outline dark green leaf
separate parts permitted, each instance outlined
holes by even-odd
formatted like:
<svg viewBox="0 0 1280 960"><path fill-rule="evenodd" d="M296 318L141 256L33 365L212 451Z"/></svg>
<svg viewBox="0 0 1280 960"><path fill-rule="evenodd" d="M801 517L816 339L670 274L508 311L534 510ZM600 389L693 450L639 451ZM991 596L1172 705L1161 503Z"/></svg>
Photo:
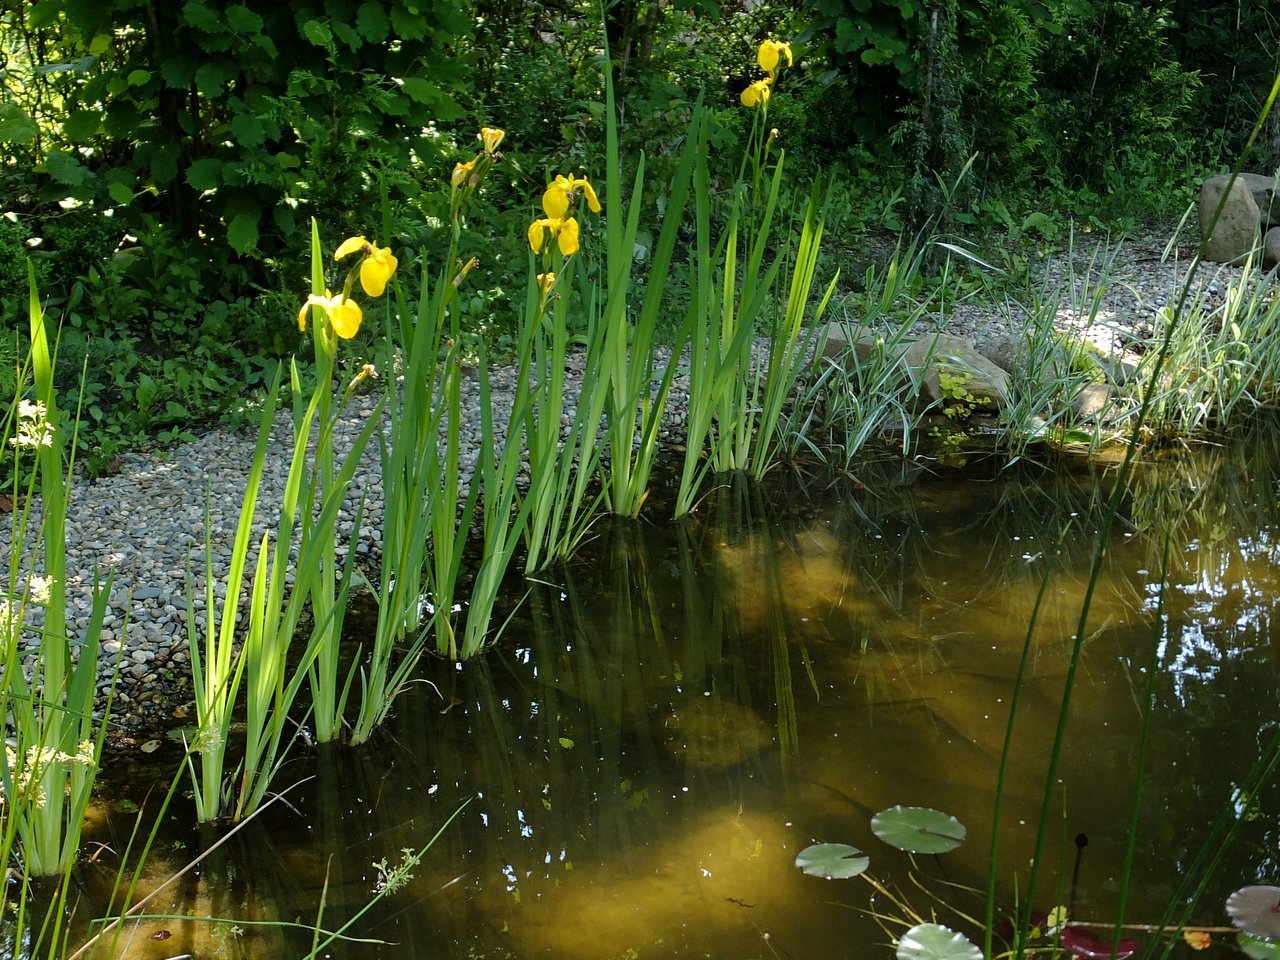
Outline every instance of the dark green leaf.
<svg viewBox="0 0 1280 960"><path fill-rule="evenodd" d="M334 35L352 51L358 50L363 45L359 34L352 27L345 23L338 21L332 21L331 28Z"/></svg>
<svg viewBox="0 0 1280 960"><path fill-rule="evenodd" d="M426 35L426 21L420 14L408 11L402 6L398 5L391 10L391 22L399 38L416 40L421 39Z"/></svg>
<svg viewBox="0 0 1280 960"><path fill-rule="evenodd" d="M153 179L158 184L163 185L172 182L177 176L177 147L166 145L157 148L152 155L150 165Z"/></svg>
<svg viewBox="0 0 1280 960"><path fill-rule="evenodd" d="M235 32L248 34L256 34L262 30L264 21L260 15L242 4L236 4L227 8L225 15L228 26Z"/></svg>
<svg viewBox="0 0 1280 960"><path fill-rule="evenodd" d="M170 88L183 89L189 87L194 78L196 67L193 61L180 58L167 58L160 64L160 72L165 85Z"/></svg>
<svg viewBox="0 0 1280 960"><path fill-rule="evenodd" d="M441 99L441 93L435 85L420 77L409 77L404 80L402 88L405 94L415 101L423 104L432 105Z"/></svg>
<svg viewBox="0 0 1280 960"><path fill-rule="evenodd" d="M265 139L265 132L262 122L255 115L248 113L239 113L232 118L230 126L233 137L241 146L252 148L262 145Z"/></svg>
<svg viewBox="0 0 1280 960"><path fill-rule="evenodd" d="M220 98L224 92L231 73L235 66L217 62L203 64L195 73L195 81L197 88L202 95L211 99Z"/></svg>
<svg viewBox="0 0 1280 960"><path fill-rule="evenodd" d="M73 111L63 122L63 135L70 141L81 141L90 139L101 132L103 115L99 110L86 109Z"/></svg>
<svg viewBox="0 0 1280 960"><path fill-rule="evenodd" d="M224 26L216 13L199 0L191 0L183 6L183 17L188 24L206 33L219 33L224 32Z"/></svg>
<svg viewBox="0 0 1280 960"><path fill-rule="evenodd" d="M195 190L202 191L215 188L222 183L222 161L212 158L204 158L194 161L188 168L186 176L188 182Z"/></svg>
<svg viewBox="0 0 1280 960"><path fill-rule="evenodd" d="M39 0L31 9L28 16L30 25L33 29L40 29L51 26L56 22L61 9L61 0Z"/></svg>
<svg viewBox="0 0 1280 960"><path fill-rule="evenodd" d="M53 150L46 155L45 162L45 168L50 177L57 182L70 186L81 186L91 177L90 171L82 165L74 155L68 152Z"/></svg>
<svg viewBox="0 0 1280 960"><path fill-rule="evenodd" d="M39 135L39 127L18 104L11 102L0 103L0 143L17 144L23 144L29 142Z"/></svg>
<svg viewBox="0 0 1280 960"><path fill-rule="evenodd" d="M107 192L113 202L119 205L124 205L131 202L134 195L133 191L127 184L117 181L110 181L107 186Z"/></svg>
<svg viewBox="0 0 1280 960"><path fill-rule="evenodd" d="M366 40L373 43L381 43L386 39L390 29L390 24L383 8L383 4L374 0L366 0L361 5L357 13L356 20L357 29Z"/></svg>
<svg viewBox="0 0 1280 960"><path fill-rule="evenodd" d="M234 217L228 226L227 234L229 243L236 252L243 254L247 253L256 247L259 235L259 214L243 213Z"/></svg>
<svg viewBox="0 0 1280 960"><path fill-rule="evenodd" d="M309 20L302 25L303 36L313 45L321 47L328 47L332 42L332 32L324 22L319 20Z"/></svg>

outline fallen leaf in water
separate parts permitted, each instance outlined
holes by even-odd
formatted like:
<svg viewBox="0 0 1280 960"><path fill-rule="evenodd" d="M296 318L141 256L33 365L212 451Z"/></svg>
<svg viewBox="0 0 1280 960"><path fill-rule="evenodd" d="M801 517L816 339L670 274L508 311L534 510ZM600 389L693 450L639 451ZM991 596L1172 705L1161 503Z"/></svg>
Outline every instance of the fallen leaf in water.
<svg viewBox="0 0 1280 960"><path fill-rule="evenodd" d="M1211 935L1205 931L1187 930L1183 930L1183 940L1193 949L1199 951L1207 949L1211 946L1212 940Z"/></svg>
<svg viewBox="0 0 1280 960"><path fill-rule="evenodd" d="M139 749L144 753L149 754L158 750L161 745L161 741L157 739L153 739L142 744Z"/></svg>

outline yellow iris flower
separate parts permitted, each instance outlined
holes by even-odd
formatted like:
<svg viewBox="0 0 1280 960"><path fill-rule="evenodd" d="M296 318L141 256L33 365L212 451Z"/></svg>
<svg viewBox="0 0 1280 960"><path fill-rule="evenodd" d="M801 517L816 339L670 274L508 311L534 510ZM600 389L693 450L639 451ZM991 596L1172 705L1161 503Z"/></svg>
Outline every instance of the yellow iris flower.
<svg viewBox="0 0 1280 960"><path fill-rule="evenodd" d="M484 151L486 155L492 156L503 139L506 132L498 128L481 127L480 136L483 143Z"/></svg>
<svg viewBox="0 0 1280 960"><path fill-rule="evenodd" d="M456 164L451 177L451 185L454 190L464 187L473 175L478 158L472 160L464 163L460 162Z"/></svg>
<svg viewBox="0 0 1280 960"><path fill-rule="evenodd" d="M602 208L595 190L585 177L557 175L547 188L543 196L543 210L553 219L563 218L567 213L573 195L578 192L582 193L590 210L597 213L601 212Z"/></svg>
<svg viewBox="0 0 1280 960"><path fill-rule="evenodd" d="M548 236L555 237L562 256L569 257L580 249L578 223L574 218L563 219L552 217L536 220L529 228L528 237L531 248L536 253L541 253Z"/></svg>
<svg viewBox="0 0 1280 960"><path fill-rule="evenodd" d="M365 254L360 266L360 280L362 288L370 297L377 297L382 295L389 280L398 266L398 260L391 252L390 247L379 247L360 236L349 238L339 245L333 256L336 262L360 250Z"/></svg>
<svg viewBox="0 0 1280 960"><path fill-rule="evenodd" d="M770 78L766 78L754 82L742 91L740 98L743 106L752 108L759 104L767 104L771 92L770 83Z"/></svg>
<svg viewBox="0 0 1280 960"><path fill-rule="evenodd" d="M789 42L781 42L773 40L765 40L759 45L757 58L759 66L773 77L776 73L778 67L781 53L785 55L788 68L793 66L793 56Z"/></svg>
<svg viewBox="0 0 1280 960"><path fill-rule="evenodd" d="M324 310L336 335L343 339L350 339L356 335L362 322L362 312L358 304L342 295L332 296L327 289L324 296L310 294L299 311L298 318L299 330L306 331L307 311L312 307L319 307Z"/></svg>
<svg viewBox="0 0 1280 960"><path fill-rule="evenodd" d="M556 281L556 276L554 272L548 272L537 275L537 283L541 293L541 301L544 306L551 293Z"/></svg>

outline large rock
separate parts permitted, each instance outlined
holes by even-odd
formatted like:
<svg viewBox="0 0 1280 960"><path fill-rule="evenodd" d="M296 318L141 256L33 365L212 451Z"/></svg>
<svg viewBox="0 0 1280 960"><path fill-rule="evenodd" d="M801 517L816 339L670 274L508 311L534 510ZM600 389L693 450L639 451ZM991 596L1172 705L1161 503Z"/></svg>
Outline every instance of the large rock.
<svg viewBox="0 0 1280 960"><path fill-rule="evenodd" d="M887 342L883 334L858 328L842 322L830 322L819 331L818 341L822 346L822 356L840 362L846 369L850 369L882 354L892 357L902 355L906 345L900 343L894 344Z"/></svg>
<svg viewBox="0 0 1280 960"><path fill-rule="evenodd" d="M982 354L1007 372L1015 382L1030 382L1033 390L1041 390L1053 381L1069 376L1072 368L1071 356L1061 344L1055 343L1048 346L1047 350L1038 350L1036 357L1032 356L1031 342L1027 334L1007 334L987 342L980 347Z"/></svg>
<svg viewBox="0 0 1280 960"><path fill-rule="evenodd" d="M940 334L933 338L924 338L913 343L904 354L904 362L914 371L922 385L921 397L929 406L967 404L975 407L975 412L994 412L997 407L1007 401L1009 394L1009 377L1006 371L982 355L966 341L950 335Z"/></svg>
<svg viewBox="0 0 1280 960"><path fill-rule="evenodd" d="M1232 182L1228 176L1216 176L1205 181L1201 189L1199 204L1199 217L1202 237L1207 238L1202 256L1209 261L1229 264L1240 263L1256 248L1260 237L1260 209L1246 181L1240 177ZM1212 221L1225 191L1227 198L1215 225ZM1212 223L1213 229L1212 235L1208 232Z"/></svg>
<svg viewBox="0 0 1280 960"><path fill-rule="evenodd" d="M1280 182L1276 177L1249 173L1241 173L1238 179L1244 182L1260 211L1260 222L1265 227L1280 225Z"/></svg>
<svg viewBox="0 0 1280 960"><path fill-rule="evenodd" d="M1280 265L1280 226L1268 229L1264 242L1263 264L1265 268Z"/></svg>

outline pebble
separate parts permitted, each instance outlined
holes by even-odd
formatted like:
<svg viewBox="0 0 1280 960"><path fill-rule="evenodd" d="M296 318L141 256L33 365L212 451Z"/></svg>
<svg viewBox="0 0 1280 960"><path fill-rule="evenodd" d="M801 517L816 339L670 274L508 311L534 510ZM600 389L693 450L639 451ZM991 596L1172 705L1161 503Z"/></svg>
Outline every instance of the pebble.
<svg viewBox="0 0 1280 960"><path fill-rule="evenodd" d="M67 530L69 625L73 636L81 635L87 623L94 577L113 578L102 637L99 691L104 700L115 665L121 663L114 720L138 730L164 723L190 696L187 641L188 588L198 630L204 630L206 536L211 547L216 599L225 599L230 553L256 437L219 427L189 443L125 454L115 475L74 481ZM1033 283L1053 300L1057 326L1081 333L1111 352L1136 328L1152 328L1166 303L1174 303L1190 257L1186 247L1164 258L1165 240L1148 238L1110 249L1077 239L1074 256L1058 254L1032 264ZM376 566L381 540L382 487L375 443L367 452L340 523L344 533L343 554L351 540L363 566ZM1030 310L1012 297L1000 303L947 303L945 313L926 314L916 322L916 336L940 330L980 342L1024 328ZM290 413L282 410L273 427L254 529L257 538L274 530L293 446ZM376 405L376 395L354 396L334 434L340 451L347 449ZM498 436L487 441L498 447L512 399L514 370L494 368L490 376ZM677 376L668 407L664 442L682 444L687 377ZM1203 293L1213 303L1238 280L1240 270L1206 265ZM463 429L462 482L468 484L482 441L478 429ZM478 379L471 370L463 385L463 408L478 425ZM569 403L575 401L582 365L580 356L569 357ZM1087 294L1096 287L1103 261L1112 277L1095 308ZM0 518L0 547L8 557L13 514ZM360 531L354 529L359 498L366 498ZM30 522L38 525L38 506Z"/></svg>

